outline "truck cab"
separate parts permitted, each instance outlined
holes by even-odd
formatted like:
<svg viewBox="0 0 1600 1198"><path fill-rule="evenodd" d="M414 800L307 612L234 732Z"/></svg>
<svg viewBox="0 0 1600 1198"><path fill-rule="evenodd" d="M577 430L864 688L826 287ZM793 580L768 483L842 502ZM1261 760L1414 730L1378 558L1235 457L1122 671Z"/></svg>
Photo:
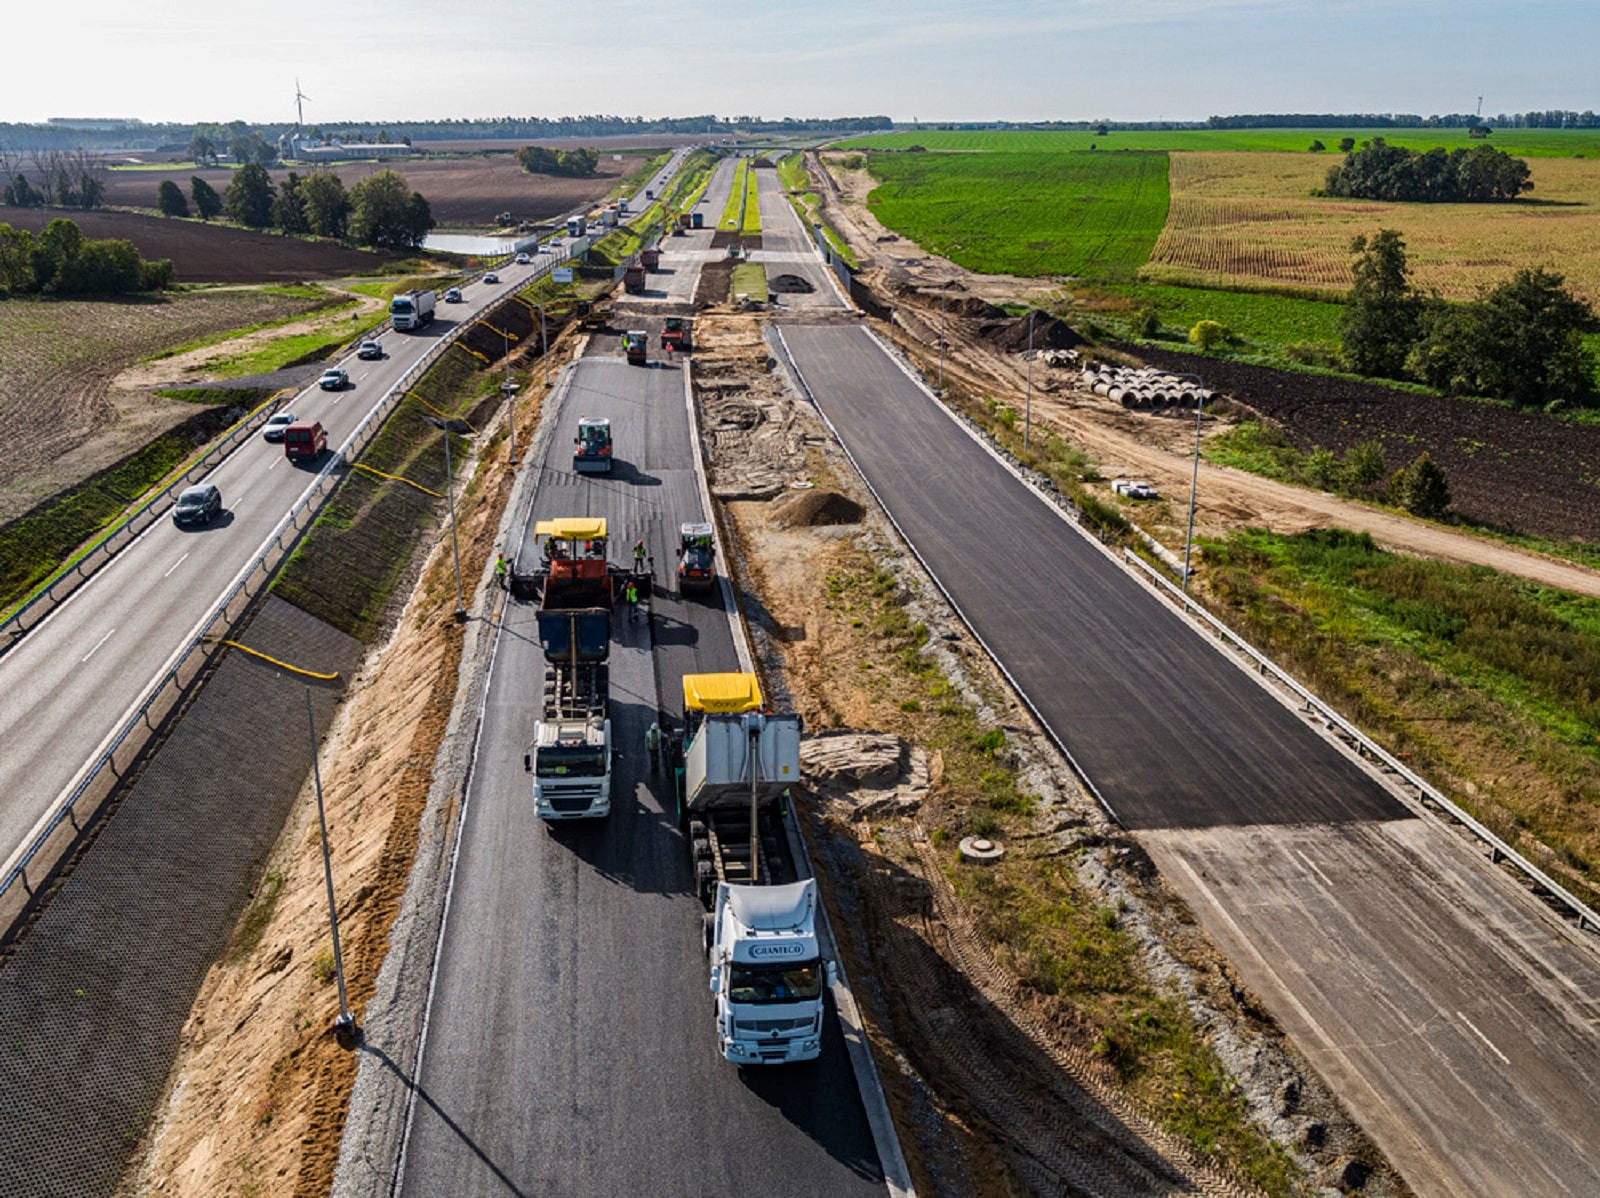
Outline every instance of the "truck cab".
<svg viewBox="0 0 1600 1198"><path fill-rule="evenodd" d="M716 588L714 528L710 523L683 523L680 528L677 573L680 594L712 592Z"/></svg>
<svg viewBox="0 0 1600 1198"><path fill-rule="evenodd" d="M576 237L582 236L586 232L587 222L584 216L576 216L568 219L566 227L569 236Z"/></svg>
<svg viewBox="0 0 1600 1198"><path fill-rule="evenodd" d="M807 1061L820 1056L824 1013L823 989L832 981L833 968L822 960L816 933L816 881L809 878L782 886L719 885L709 929L710 988L715 1001L718 1048L725 1060L739 1064L762 1065Z"/></svg>
<svg viewBox="0 0 1600 1198"><path fill-rule="evenodd" d="M612 467L612 454L613 446L611 424L609 418L584 416L580 420L575 445L573 465L575 471L609 473Z"/></svg>

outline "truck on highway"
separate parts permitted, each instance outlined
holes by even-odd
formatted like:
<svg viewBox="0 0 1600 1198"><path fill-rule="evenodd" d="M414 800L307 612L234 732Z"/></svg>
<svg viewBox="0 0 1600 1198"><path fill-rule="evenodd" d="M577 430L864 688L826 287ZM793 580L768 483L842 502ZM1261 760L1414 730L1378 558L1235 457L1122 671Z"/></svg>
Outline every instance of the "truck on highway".
<svg viewBox="0 0 1600 1198"><path fill-rule="evenodd" d="M390 315L393 328L398 331L410 331L423 328L434 319L436 300L435 292L431 290L414 290L395 295L390 302Z"/></svg>
<svg viewBox="0 0 1600 1198"><path fill-rule="evenodd" d="M537 627L545 662L539 717L523 764L532 777L535 814L546 821L605 817L610 811L613 752L609 702L608 659L617 572L606 562L606 521L591 518L541 521L535 525L536 541L542 545L542 561L531 577L513 576L513 595L526 595L530 588L538 593Z"/></svg>
<svg viewBox="0 0 1600 1198"><path fill-rule="evenodd" d="M566 224L568 235L574 237L582 236L585 232L587 223L585 217L581 215L569 218Z"/></svg>
<svg viewBox="0 0 1600 1198"><path fill-rule="evenodd" d="M580 420L575 443L573 466L576 473L591 472L608 473L612 467L612 453L613 447L611 425L609 418L582 416Z"/></svg>
<svg viewBox="0 0 1600 1198"><path fill-rule="evenodd" d="M661 345L664 351L669 349L679 352L690 352L692 348L692 319L687 317L669 316L665 318L663 331L661 335Z"/></svg>
<svg viewBox="0 0 1600 1198"><path fill-rule="evenodd" d="M708 911L703 921L703 940L708 956L719 1049L725 1059L740 1064L776 1064L810 1060L820 1056L825 989L834 971L822 961L817 931L818 896L814 879L802 877L783 819L789 789L799 781L800 717L766 712L758 680L752 674L690 674L683 678L684 711L692 722L673 770L680 822L689 839L697 892Z"/></svg>
<svg viewBox="0 0 1600 1198"><path fill-rule="evenodd" d="M658 247L650 247L640 250L640 261L646 271L654 271L658 269L660 264L660 251Z"/></svg>
<svg viewBox="0 0 1600 1198"><path fill-rule="evenodd" d="M641 294L645 291L647 271L643 263L635 262L626 266L623 275L623 283L625 291L630 294Z"/></svg>
<svg viewBox="0 0 1600 1198"><path fill-rule="evenodd" d="M622 344L627 362L633 365L648 365L648 334L640 329L623 333Z"/></svg>

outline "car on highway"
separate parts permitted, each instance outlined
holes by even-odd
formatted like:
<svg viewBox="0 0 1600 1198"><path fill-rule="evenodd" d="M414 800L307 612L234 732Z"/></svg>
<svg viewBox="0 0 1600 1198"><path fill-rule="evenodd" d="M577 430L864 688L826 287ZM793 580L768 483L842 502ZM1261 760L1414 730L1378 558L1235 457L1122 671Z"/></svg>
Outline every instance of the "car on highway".
<svg viewBox="0 0 1600 1198"><path fill-rule="evenodd" d="M526 251L517 253L514 260L516 265L526 265L531 263L531 258Z"/></svg>
<svg viewBox="0 0 1600 1198"><path fill-rule="evenodd" d="M284 432L287 426L295 422L296 418L292 412L281 411L269 417L262 429L262 438L268 442L281 442L284 437Z"/></svg>
<svg viewBox="0 0 1600 1198"><path fill-rule="evenodd" d="M462 294L459 288L451 287L445 291L444 297L445 303L458 303L463 302Z"/></svg>
<svg viewBox="0 0 1600 1198"><path fill-rule="evenodd" d="M220 490L215 484L199 484L187 488L179 494L173 510L173 521L179 526L208 523L222 513L222 499Z"/></svg>
<svg viewBox="0 0 1600 1198"><path fill-rule="evenodd" d="M482 282L486 284L498 284L500 281L499 276L493 272L488 272L483 277Z"/></svg>
<svg viewBox="0 0 1600 1198"><path fill-rule="evenodd" d="M1112 482L1112 489L1115 494L1130 499L1154 499L1159 497L1159 493L1156 487L1147 481L1118 479Z"/></svg>
<svg viewBox="0 0 1600 1198"><path fill-rule="evenodd" d="M551 250L560 247L564 244L562 238L557 237L551 239L546 245L546 250Z"/></svg>
<svg viewBox="0 0 1600 1198"><path fill-rule="evenodd" d="M364 360L375 360L384 358L384 351L382 345L376 340L365 340L358 345L357 358Z"/></svg>
<svg viewBox="0 0 1600 1198"><path fill-rule="evenodd" d="M342 368L335 367L325 370L318 380L319 387L323 390L342 390L348 383L348 373Z"/></svg>

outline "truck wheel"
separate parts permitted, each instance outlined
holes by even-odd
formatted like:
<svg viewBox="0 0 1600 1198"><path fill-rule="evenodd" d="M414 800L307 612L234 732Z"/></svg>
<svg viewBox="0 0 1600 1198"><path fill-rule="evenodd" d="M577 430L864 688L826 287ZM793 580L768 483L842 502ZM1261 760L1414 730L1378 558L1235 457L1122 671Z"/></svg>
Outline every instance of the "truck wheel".
<svg viewBox="0 0 1600 1198"><path fill-rule="evenodd" d="M696 892L703 906L710 907L716 884L714 863L708 861L700 861L695 864L695 872Z"/></svg>
<svg viewBox="0 0 1600 1198"><path fill-rule="evenodd" d="M702 915L702 945L705 956L710 957L715 933L715 914L708 911Z"/></svg>
<svg viewBox="0 0 1600 1198"><path fill-rule="evenodd" d="M696 837L691 842L691 856L693 861L698 862L710 859L711 853L708 839L704 837Z"/></svg>

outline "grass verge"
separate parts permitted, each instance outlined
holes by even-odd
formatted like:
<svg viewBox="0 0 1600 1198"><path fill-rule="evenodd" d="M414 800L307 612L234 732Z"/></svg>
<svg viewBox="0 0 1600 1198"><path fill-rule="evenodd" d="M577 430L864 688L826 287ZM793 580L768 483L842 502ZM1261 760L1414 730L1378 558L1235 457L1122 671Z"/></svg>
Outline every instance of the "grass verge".
<svg viewBox="0 0 1600 1198"><path fill-rule="evenodd" d="M749 159L741 158L735 167L735 177L724 209L716 227L720 230L735 231L741 228L742 208L746 194L745 190Z"/></svg>
<svg viewBox="0 0 1600 1198"><path fill-rule="evenodd" d="M731 295L745 294L754 302L767 303L770 299L765 266L748 262L740 262L733 267L730 284Z"/></svg>

